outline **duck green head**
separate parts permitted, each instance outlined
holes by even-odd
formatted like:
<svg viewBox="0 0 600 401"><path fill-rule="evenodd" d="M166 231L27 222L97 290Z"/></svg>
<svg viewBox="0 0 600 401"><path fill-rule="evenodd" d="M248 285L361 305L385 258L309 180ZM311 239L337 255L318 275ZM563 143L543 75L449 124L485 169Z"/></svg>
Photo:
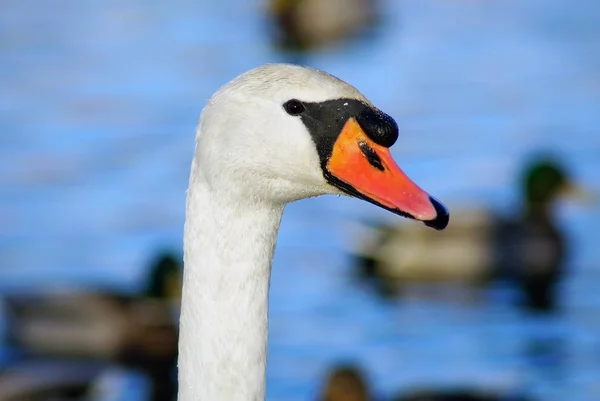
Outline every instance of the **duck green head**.
<svg viewBox="0 0 600 401"><path fill-rule="evenodd" d="M161 299L165 300L173 298L178 298L180 293L182 269L181 258L169 252L164 252L157 255L151 264L149 271L149 279L145 292L148 297Z"/></svg>
<svg viewBox="0 0 600 401"><path fill-rule="evenodd" d="M550 159L537 160L533 163L525 170L524 187L526 200L529 205L546 206L550 204L558 195L569 187L570 181L565 169L557 161Z"/></svg>

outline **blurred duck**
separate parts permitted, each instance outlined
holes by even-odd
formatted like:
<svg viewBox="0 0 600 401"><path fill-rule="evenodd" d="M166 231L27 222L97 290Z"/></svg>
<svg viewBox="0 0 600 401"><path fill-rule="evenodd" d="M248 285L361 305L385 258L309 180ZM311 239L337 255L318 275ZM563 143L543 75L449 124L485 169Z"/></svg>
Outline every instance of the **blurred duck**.
<svg viewBox="0 0 600 401"><path fill-rule="evenodd" d="M277 33L277 41L284 49L303 50L322 47L330 43L346 38L355 36L375 24L378 20L378 12L379 0L269 0L269 8Z"/></svg>
<svg viewBox="0 0 600 401"><path fill-rule="evenodd" d="M553 159L540 159L529 165L522 178L523 209L516 218L507 219L484 210L470 210L466 212L455 212L452 222L443 234L434 236L416 226L378 226L369 243L364 243L357 256L358 267L364 275L376 278L382 289L388 294L400 291L402 284L420 282L454 282L476 285L498 278L514 280L522 291L525 305L533 310L551 310L555 307L556 287L562 276L565 251L565 239L553 216L552 207L558 197L565 194L580 194L572 185L564 168Z"/></svg>
<svg viewBox="0 0 600 401"><path fill-rule="evenodd" d="M383 399L390 399L394 401L533 401L531 398L515 390L481 389L469 386L454 388L425 388L400 392L391 397L378 397L371 392L366 378L362 370L357 366L349 364L334 367L328 374L318 401L371 401Z"/></svg>
<svg viewBox="0 0 600 401"><path fill-rule="evenodd" d="M320 396L319 401L368 401L371 399L367 382L362 372L356 367L352 365L340 365L331 370L328 375Z"/></svg>
<svg viewBox="0 0 600 401"><path fill-rule="evenodd" d="M113 401L117 400L140 401L148 399L146 382L140 379L139 372L123 370L107 364L91 361L63 360L51 360L29 360L16 363L0 371L0 401Z"/></svg>
<svg viewBox="0 0 600 401"><path fill-rule="evenodd" d="M458 389L454 390L451 389L447 390L430 390L416 391L394 397L392 401L531 401L532 399L526 396L510 394L502 394L493 392L468 389Z"/></svg>
<svg viewBox="0 0 600 401"><path fill-rule="evenodd" d="M14 365L0 371L0 401L16 401L83 400L96 380L101 374L105 367L99 364L76 362L55 363L51 362L27 362Z"/></svg>
<svg viewBox="0 0 600 401"><path fill-rule="evenodd" d="M138 297L106 292L73 292L12 296L5 298L9 324L8 342L34 356L69 358L83 358L108 361L143 370L154 383L153 400L172 399L176 387L174 373L177 355L177 328L171 308L179 298L181 267L178 259L169 254L162 254L153 263L150 270L150 277L144 294Z"/></svg>

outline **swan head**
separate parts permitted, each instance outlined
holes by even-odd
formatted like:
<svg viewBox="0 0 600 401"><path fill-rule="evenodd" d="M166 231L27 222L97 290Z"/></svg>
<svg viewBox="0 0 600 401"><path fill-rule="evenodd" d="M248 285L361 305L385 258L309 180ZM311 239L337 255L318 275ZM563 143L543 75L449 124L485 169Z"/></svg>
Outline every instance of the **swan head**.
<svg viewBox="0 0 600 401"><path fill-rule="evenodd" d="M285 64L267 64L242 74L218 90L211 98L202 112L196 135L196 153L193 166L211 189L223 195L263 202L285 203L304 198L326 194L345 194L365 200L399 215L419 220L436 229L444 229L450 218L447 209L408 178L392 158L389 149L398 139L398 128L395 120L378 109L354 87L327 73L311 68Z"/></svg>

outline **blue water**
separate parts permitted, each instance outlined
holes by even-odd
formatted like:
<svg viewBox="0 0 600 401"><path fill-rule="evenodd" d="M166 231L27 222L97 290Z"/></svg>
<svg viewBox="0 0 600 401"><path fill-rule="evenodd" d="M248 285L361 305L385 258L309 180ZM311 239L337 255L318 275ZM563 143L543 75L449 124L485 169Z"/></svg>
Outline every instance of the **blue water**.
<svg viewBox="0 0 600 401"><path fill-rule="evenodd" d="M181 247L185 196L196 121L206 100L223 82L260 63L289 60L270 46L260 1L95 1L65 0L59 3L24 0L4 0L0 22L0 291L11 291L68 285L109 287L134 292L143 284L145 265L157 246ZM515 176L526 156L541 148L560 152L580 184L600 195L600 5L592 0L490 0L483 2L435 0L386 1L386 22L372 39L337 46L306 56L302 61L333 73L357 86L378 106L397 118L402 134L392 153L412 178L453 209L486 206L508 214L516 203ZM600 212L598 204L565 203L558 209L559 220L570 240L569 275L562 288L565 311L557 317L529 318L506 303L414 301L386 303L352 278L346 251L351 247L359 219L387 214L359 201L329 196L295 203L286 208L274 264L271 298L268 398L274 400L305 400L313 397L328 366L342 359L361 362L378 393L386 394L422 385L467 385L525 392L547 400L600 400L600 285L599 240Z"/></svg>

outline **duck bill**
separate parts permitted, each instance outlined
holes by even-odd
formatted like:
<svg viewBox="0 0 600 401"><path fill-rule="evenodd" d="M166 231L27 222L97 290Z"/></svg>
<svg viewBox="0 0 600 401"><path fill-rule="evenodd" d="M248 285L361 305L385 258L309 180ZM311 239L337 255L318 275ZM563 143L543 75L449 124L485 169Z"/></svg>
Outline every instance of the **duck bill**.
<svg viewBox="0 0 600 401"><path fill-rule="evenodd" d="M446 208L438 201L423 190L406 175L398 166L393 159L388 148L377 144L368 137L355 119L349 118L333 146L332 153L326 164L326 175L330 183L346 193L370 202L399 215L422 221L428 226L441 230L447 226L449 219L449 214Z"/></svg>
<svg viewBox="0 0 600 401"><path fill-rule="evenodd" d="M600 197L586 188L581 187L573 183L569 182L562 187L559 193L562 197L573 200L578 203L587 205L591 205L597 203L600 199Z"/></svg>

